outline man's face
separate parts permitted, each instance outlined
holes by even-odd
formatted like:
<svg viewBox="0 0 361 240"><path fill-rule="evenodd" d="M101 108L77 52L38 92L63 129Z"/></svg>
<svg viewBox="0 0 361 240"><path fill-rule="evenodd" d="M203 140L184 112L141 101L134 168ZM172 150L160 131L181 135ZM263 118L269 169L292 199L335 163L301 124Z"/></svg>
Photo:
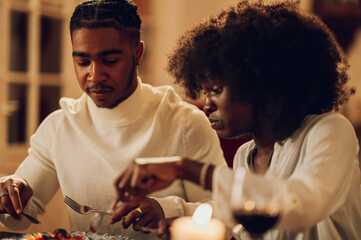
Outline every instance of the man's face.
<svg viewBox="0 0 361 240"><path fill-rule="evenodd" d="M211 123L212 128L216 131L219 136L223 138L233 138L248 134L252 132L254 126L253 119L253 111L251 107L243 103L232 100L230 91L229 86L220 80L215 80L215 81L202 84L201 83L202 87L206 94L205 99L204 111L206 112Z"/></svg>
<svg viewBox="0 0 361 240"><path fill-rule="evenodd" d="M126 38L122 36L116 29L110 28L99 28L91 29L81 28L73 31L72 35L73 57L73 61L77 78L82 89L94 102L98 107L107 108L112 108L116 106L131 95L135 90L137 86L137 78L136 65L141 59L143 52L143 42L136 47L132 46Z"/></svg>

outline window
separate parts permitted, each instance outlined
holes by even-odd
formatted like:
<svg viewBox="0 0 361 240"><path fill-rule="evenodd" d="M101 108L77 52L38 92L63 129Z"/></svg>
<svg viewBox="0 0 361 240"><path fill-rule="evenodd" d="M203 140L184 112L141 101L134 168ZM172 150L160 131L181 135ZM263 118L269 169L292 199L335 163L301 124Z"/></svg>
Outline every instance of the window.
<svg viewBox="0 0 361 240"><path fill-rule="evenodd" d="M10 26L11 30L10 39L10 71L15 71L26 72L28 69L28 26L29 18L28 13L14 10L11 10L10 19Z"/></svg>
<svg viewBox="0 0 361 240"><path fill-rule="evenodd" d="M52 112L59 108L58 105L58 99L60 99L60 94L61 90L60 87L56 86L50 86L42 85L40 88L39 114L39 124Z"/></svg>
<svg viewBox="0 0 361 240"><path fill-rule="evenodd" d="M61 39L61 20L52 17L42 16L41 19L41 53L40 57L41 63L41 73L60 73Z"/></svg>
<svg viewBox="0 0 361 240"><path fill-rule="evenodd" d="M27 93L27 84L11 83L9 85L9 107L8 112L9 110L8 117L8 143L22 143L26 141L26 121L25 123L27 107L26 105Z"/></svg>
<svg viewBox="0 0 361 240"><path fill-rule="evenodd" d="M0 87L0 129L6 133L0 135L0 150L6 150L14 146L26 146L30 137L44 118L59 107L58 103L62 90L62 75L64 71L62 66L63 38L64 31L63 24L69 20L68 9L72 9L77 1L73 1L47 0L0 0L0 28L1 32L0 39Z"/></svg>

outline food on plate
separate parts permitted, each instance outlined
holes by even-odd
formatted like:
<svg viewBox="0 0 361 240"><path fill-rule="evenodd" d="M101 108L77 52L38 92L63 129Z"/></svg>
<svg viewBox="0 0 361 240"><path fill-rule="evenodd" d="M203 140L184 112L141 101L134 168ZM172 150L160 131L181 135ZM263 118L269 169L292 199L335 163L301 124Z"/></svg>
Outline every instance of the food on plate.
<svg viewBox="0 0 361 240"><path fill-rule="evenodd" d="M73 240L80 240L84 238L84 235L82 234L73 234L63 229L57 229L50 233L38 233L30 235L29 235L28 239L31 240L66 240L64 239Z"/></svg>

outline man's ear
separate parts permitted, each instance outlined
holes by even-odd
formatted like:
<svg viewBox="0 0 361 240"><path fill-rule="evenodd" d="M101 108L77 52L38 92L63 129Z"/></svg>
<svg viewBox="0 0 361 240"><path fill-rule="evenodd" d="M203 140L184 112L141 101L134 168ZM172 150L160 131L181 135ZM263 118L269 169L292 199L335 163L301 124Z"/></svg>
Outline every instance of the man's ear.
<svg viewBox="0 0 361 240"><path fill-rule="evenodd" d="M142 41L141 40L136 48L136 54L135 58L136 62L136 65L139 65L143 57L144 51L144 42Z"/></svg>

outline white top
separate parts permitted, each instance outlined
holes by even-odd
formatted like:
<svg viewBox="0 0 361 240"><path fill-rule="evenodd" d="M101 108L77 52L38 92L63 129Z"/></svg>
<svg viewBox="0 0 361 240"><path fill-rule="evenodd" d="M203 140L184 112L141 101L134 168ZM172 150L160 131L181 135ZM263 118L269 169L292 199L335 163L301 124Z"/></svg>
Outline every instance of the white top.
<svg viewBox="0 0 361 240"><path fill-rule="evenodd" d="M153 87L147 84L142 84L139 78L139 83L135 92L127 99L112 110L97 107L85 93L80 99L61 98L60 103L61 109L49 115L39 127L30 142L29 155L19 167L15 174L25 179L35 192L25 211L31 215L43 214L45 210L45 205L49 202L60 186L63 195L67 195L80 203L99 209L107 209L115 199L116 195L113 185L113 181L128 165L131 161L138 157L182 156L204 162L226 165L218 138L204 113L194 106L184 102L180 98L171 87ZM198 204L194 203L185 203L183 198L190 202L207 201L211 199L211 193L194 184L184 181L177 181L167 189L152 194L161 205L167 218L192 214ZM96 231L123 235L133 237L137 239L157 239L155 234L143 234L139 232L135 233L131 226L126 230L122 229L120 223L109 225L107 216ZM84 231L88 230L92 215L81 215L68 208L71 230ZM1 214L0 219L7 227L14 229L24 228L28 226L28 221L18 222Z"/></svg>
<svg viewBox="0 0 361 240"><path fill-rule="evenodd" d="M361 239L361 206L360 183L360 173L358 155L358 142L353 127L345 117L337 113L327 113L320 115L312 115L307 117L300 128L283 145L275 144L271 164L265 175L252 174L248 166L248 155L256 145L253 140L241 146L238 150L234 160L234 168L239 176L238 192L242 191L257 192L264 194L277 190L281 198L281 217L274 230L270 231L266 234L265 239L308 239L312 240L323 239L331 240L336 239ZM217 167L214 174L213 195L217 205L216 212L222 216L228 224L232 224L232 214L229 203L231 194L232 174L231 170L224 167ZM241 232L241 240L246 239L245 233Z"/></svg>

